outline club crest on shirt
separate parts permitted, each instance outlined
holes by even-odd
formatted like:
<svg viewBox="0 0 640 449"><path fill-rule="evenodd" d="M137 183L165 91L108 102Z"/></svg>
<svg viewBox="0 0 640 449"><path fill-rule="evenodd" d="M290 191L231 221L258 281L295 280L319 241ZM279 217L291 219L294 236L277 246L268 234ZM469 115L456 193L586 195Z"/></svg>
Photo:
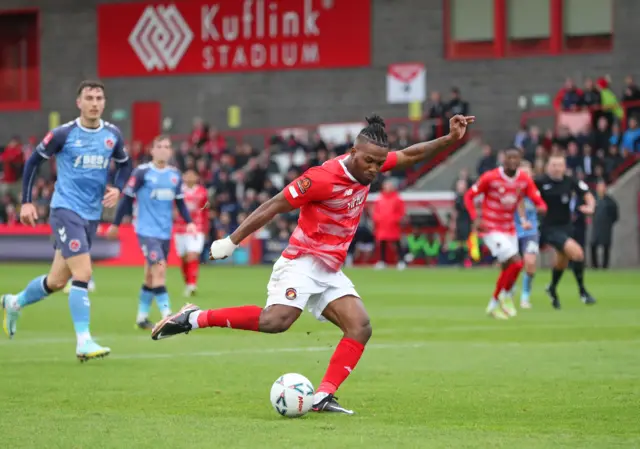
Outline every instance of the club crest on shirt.
<svg viewBox="0 0 640 449"><path fill-rule="evenodd" d="M286 300L287 299L292 301L295 300L297 297L297 293L296 289L292 288L288 288L285 293Z"/></svg>
<svg viewBox="0 0 640 449"><path fill-rule="evenodd" d="M79 240L77 239L71 239L68 244L70 251L74 252L74 253L79 251L81 246L81 244Z"/></svg>
<svg viewBox="0 0 640 449"><path fill-rule="evenodd" d="M111 137L105 139L104 144L107 149L111 150L114 148L115 144L115 143L114 139L110 138Z"/></svg>
<svg viewBox="0 0 640 449"><path fill-rule="evenodd" d="M172 175L170 179L170 180L173 185L177 185L178 181L178 176L176 175Z"/></svg>
<svg viewBox="0 0 640 449"><path fill-rule="evenodd" d="M311 187L312 183L310 179L305 177L297 181L297 185L301 193L302 194L306 193L307 190Z"/></svg>

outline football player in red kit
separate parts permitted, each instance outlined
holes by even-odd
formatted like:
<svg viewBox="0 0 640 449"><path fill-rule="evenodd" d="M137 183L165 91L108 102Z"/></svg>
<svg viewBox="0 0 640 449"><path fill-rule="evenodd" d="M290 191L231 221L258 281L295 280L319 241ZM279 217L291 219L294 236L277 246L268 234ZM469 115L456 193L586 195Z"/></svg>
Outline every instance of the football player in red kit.
<svg viewBox="0 0 640 449"><path fill-rule="evenodd" d="M372 333L370 321L362 300L349 279L341 270L364 208L370 185L379 172L408 167L430 158L436 153L461 139L474 118L457 115L450 119L450 134L435 140L416 144L398 152L389 152L384 122L378 115L367 119L368 125L362 129L348 153L309 170L256 210L227 238L212 242L210 253L211 259L223 259L230 256L243 239L262 227L279 214L300 208L298 225L280 259L275 263L268 287L266 308L252 305L211 310L200 310L197 306L189 304L176 314L159 322L152 331L152 339L157 340L204 327L221 327L271 333L284 332L294 323L306 307L318 320L331 322L342 330L343 336L330 360L328 368L314 396L313 411L354 414L339 405L333 395L355 368Z"/></svg>
<svg viewBox="0 0 640 449"><path fill-rule="evenodd" d="M208 194L206 188L199 183L199 175L193 170L188 170L184 173L182 190L185 204L197 229L197 234L190 234L186 232L186 223L178 213L176 220L174 238L177 252L182 262L182 272L186 287L184 295L188 297L196 293L200 259L204 247L205 237L208 231L209 218L208 201Z"/></svg>
<svg viewBox="0 0 640 449"><path fill-rule="evenodd" d="M532 178L519 168L521 160L520 149L510 149L506 151L504 165L483 174L464 196L465 205L478 233L483 236L484 242L494 256L501 264L501 272L493 295L487 309L487 313L497 319L507 319L517 314L510 293L523 267L523 263L520 257L515 225L514 215L518 205L525 196L531 199L539 212L544 213L547 208ZM484 195L481 208L481 217L478 219L474 200L480 193Z"/></svg>

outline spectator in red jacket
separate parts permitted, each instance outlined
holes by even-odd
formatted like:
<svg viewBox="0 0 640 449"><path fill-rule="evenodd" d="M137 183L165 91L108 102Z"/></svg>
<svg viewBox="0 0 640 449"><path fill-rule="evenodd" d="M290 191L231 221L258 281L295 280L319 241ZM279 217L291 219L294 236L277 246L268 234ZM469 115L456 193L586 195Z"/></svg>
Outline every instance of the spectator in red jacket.
<svg viewBox="0 0 640 449"><path fill-rule="evenodd" d="M0 152L0 167L1 165L3 175L0 177L0 181L3 185L3 190L15 194L20 190L21 186L20 181L22 170L24 163L24 158L21 144L17 138L12 138L9 143L5 146L4 150Z"/></svg>
<svg viewBox="0 0 640 449"><path fill-rule="evenodd" d="M401 224L405 215L405 207L404 202L397 191L393 180L388 180L383 183L382 192L375 204L373 214L374 231L375 237L380 253L380 259L375 268L381 269L385 267L385 263L388 250L392 247L395 248L398 260L397 267L400 271L405 268L404 255L400 241L401 237Z"/></svg>

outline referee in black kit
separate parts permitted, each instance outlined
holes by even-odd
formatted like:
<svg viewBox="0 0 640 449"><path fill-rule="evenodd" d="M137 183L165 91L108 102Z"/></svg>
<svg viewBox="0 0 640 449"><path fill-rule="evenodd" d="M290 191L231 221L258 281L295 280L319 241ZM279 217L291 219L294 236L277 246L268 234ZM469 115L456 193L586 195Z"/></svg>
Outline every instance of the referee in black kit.
<svg viewBox="0 0 640 449"><path fill-rule="evenodd" d="M588 187L583 181L578 181L566 175L566 161L563 154L551 154L547 166L547 173L535 180L542 197L548 206L548 210L542 221L540 228L540 244L552 246L556 252L555 264L553 268L551 284L547 288L547 292L555 309L560 309L560 302L557 293L557 285L571 260L573 269L579 287L581 301L586 304L595 304L595 300L587 291L584 285L584 250L572 236L573 231L572 222L571 200L574 193L580 198L578 210L585 215L593 214L595 207L595 200Z"/></svg>

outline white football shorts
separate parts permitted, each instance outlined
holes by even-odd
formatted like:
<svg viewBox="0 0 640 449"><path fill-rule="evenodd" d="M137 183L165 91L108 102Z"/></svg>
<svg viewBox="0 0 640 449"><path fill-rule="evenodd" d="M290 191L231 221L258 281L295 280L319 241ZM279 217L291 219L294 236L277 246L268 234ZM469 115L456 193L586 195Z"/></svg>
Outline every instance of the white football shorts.
<svg viewBox="0 0 640 449"><path fill-rule="evenodd" d="M493 231L483 236L484 242L489 249L492 255L501 263L505 262L514 256L519 254L519 248L517 235Z"/></svg>
<svg viewBox="0 0 640 449"><path fill-rule="evenodd" d="M185 233L181 234L174 234L174 240L175 244L177 253L179 257L183 257L189 253L194 253L201 254L204 248L205 238L204 233L190 234Z"/></svg>
<svg viewBox="0 0 640 449"><path fill-rule="evenodd" d="M267 287L268 295L266 307L277 304L295 307L301 310L307 309L320 321L327 321L322 315L324 310L332 301L348 295L360 297L350 279L341 271L335 272L330 270L321 262L312 256L305 256L295 259L288 259L282 256L274 264L272 274Z"/></svg>

